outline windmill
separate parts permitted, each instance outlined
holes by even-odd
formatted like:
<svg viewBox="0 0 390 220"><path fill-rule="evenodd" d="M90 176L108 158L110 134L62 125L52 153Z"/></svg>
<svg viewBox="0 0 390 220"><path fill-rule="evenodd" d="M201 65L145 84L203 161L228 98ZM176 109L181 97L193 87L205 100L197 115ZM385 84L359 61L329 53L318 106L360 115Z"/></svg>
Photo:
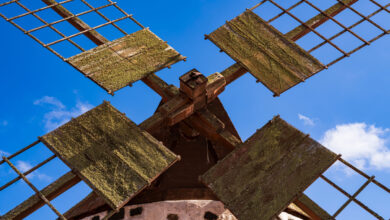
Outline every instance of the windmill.
<svg viewBox="0 0 390 220"><path fill-rule="evenodd" d="M154 73L186 58L110 0L99 6L93 6L92 1L79 0L90 9L74 15L65 5L73 1L41 0L46 5L32 10L23 4L21 0L12 0L0 4L0 7L16 6L26 10L14 17L1 16L90 79L112 95L121 88L141 80L161 96L162 100L156 112L138 126L108 102L102 104L51 132L40 137L33 143L2 160L0 164L8 164L19 176L0 187L3 191L21 178L37 193L2 216L1 219L22 219L46 204L62 219L122 219L130 216L127 206L171 200L210 200L219 201L238 219L276 219L281 212L286 212L301 219L335 219L352 201L377 219L385 219L356 198L370 184L374 184L390 194L390 189L363 172L292 126L279 117L275 117L243 143L218 97L231 82L248 72L277 96L389 33L385 28L373 21L372 17L380 13L389 13L389 5L370 0L379 9L375 12L366 16L352 6L359 0L339 0L324 11L311 0L290 1L264 0L206 36L211 41L238 63L207 77L194 68L180 77L180 88L167 84ZM332 216L324 210L302 192L317 179L321 178L349 198ZM343 163L367 180L355 194L350 194L322 174L337 161ZM57 156L72 170L42 190L38 189L25 177ZM94 191L63 215L49 202L80 181L85 181ZM40 143L48 147L54 155L26 172L20 172L10 160ZM284 16L291 16L299 24L292 31L283 34L271 24ZM324 64L310 53L326 46L333 47L340 55ZM344 34L348 34L359 40L361 44L347 51L332 41ZM379 34L367 40L353 31L361 23L369 23L379 30ZM306 21L301 20L292 10L304 4L318 11L318 15ZM327 22L332 22L340 26L343 30L327 38L315 29ZM295 42L308 34L313 34L323 41L307 50L303 49ZM97 30L109 24L125 35L121 38L110 41ZM23 28L16 20L32 15L44 24L31 30ZM43 29L50 29L60 35L60 39L46 43L33 33ZM80 50L79 54L69 57L54 49L55 45L66 42ZM347 9L361 18L353 24L346 26L336 17ZM80 18L87 13L97 13L106 22L94 27L90 26ZM55 26L66 21L79 31L71 35L62 34ZM123 20L128 20L136 24L140 29L129 34L116 23ZM271 6L278 8L281 12L267 20L257 11ZM73 39L83 35L97 46L87 51ZM45 21L38 13L50 9L62 17L55 21ZM113 20L103 14L100 10L113 6L122 16ZM178 219L178 215L164 216L169 219ZM292 179L288 185L279 185ZM130 213L143 212L132 209ZM210 219L216 218L209 212Z"/></svg>

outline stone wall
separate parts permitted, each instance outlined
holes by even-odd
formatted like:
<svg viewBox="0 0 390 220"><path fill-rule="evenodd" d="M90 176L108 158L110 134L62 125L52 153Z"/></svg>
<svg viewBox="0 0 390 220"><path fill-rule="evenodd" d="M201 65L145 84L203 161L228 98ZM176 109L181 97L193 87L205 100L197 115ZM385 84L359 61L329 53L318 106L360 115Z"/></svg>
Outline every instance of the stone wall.
<svg viewBox="0 0 390 220"><path fill-rule="evenodd" d="M110 218L110 220L237 220L229 210L225 209L224 205L220 201L202 200L184 200L180 201L166 201L137 205L127 206L121 209L120 212ZM107 212L102 212L95 215L81 219L84 220L98 220L102 219L106 216ZM283 220L300 220L286 213L282 213L279 217Z"/></svg>

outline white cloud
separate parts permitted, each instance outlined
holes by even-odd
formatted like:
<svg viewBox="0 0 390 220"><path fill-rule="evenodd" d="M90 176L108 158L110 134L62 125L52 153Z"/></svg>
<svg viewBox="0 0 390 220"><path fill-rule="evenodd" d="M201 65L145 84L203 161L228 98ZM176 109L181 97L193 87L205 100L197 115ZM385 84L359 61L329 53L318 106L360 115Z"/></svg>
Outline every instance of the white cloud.
<svg viewBox="0 0 390 220"><path fill-rule="evenodd" d="M298 114L298 118L303 121L304 125L313 126L315 125L314 120L304 115L300 114Z"/></svg>
<svg viewBox="0 0 390 220"><path fill-rule="evenodd" d="M360 169L375 169L379 170L390 169L390 150L387 146L387 140L389 136L389 129L378 128L374 125L368 125L365 123L352 123L350 124L344 124L338 125L334 128L326 131L320 142L334 152L342 154L342 157L352 163Z"/></svg>
<svg viewBox="0 0 390 220"><path fill-rule="evenodd" d="M31 169L32 167L32 165L27 162L22 161L18 161L16 162L16 166L21 172L25 172Z"/></svg>
<svg viewBox="0 0 390 220"><path fill-rule="evenodd" d="M75 107L68 109L67 108L61 101L54 97L45 96L45 97L35 101L34 102L35 105L46 105L50 107L51 111L47 112L44 116L45 130L49 131L53 130L67 122L73 117L76 117L84 113L92 108L93 106L87 103L84 103L79 101L77 102Z"/></svg>
<svg viewBox="0 0 390 220"><path fill-rule="evenodd" d="M0 157L4 156L8 156L11 154L5 151L0 150ZM0 158L0 160L1 160L1 159Z"/></svg>
<svg viewBox="0 0 390 220"><path fill-rule="evenodd" d="M27 178L31 179L36 178L43 181L51 181L52 179L52 178L48 176L37 171L34 171L34 172L27 175ZM34 167L29 163L24 161L17 161L15 165L22 173L26 172Z"/></svg>
<svg viewBox="0 0 390 220"><path fill-rule="evenodd" d="M57 99L58 98L47 96L45 96L40 99L33 102L35 103L32 104L37 105L46 104L50 104L60 109L64 109L65 107L62 102Z"/></svg>

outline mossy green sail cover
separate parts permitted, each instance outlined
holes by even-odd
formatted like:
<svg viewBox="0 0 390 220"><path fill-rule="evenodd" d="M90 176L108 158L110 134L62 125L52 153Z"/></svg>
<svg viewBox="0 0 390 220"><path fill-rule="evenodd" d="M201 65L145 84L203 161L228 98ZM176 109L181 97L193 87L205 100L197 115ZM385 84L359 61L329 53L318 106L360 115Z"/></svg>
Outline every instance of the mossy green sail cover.
<svg viewBox="0 0 390 220"><path fill-rule="evenodd" d="M324 69L324 65L311 55L270 25L252 11L248 10L227 23L210 34L208 38L220 48L246 69L276 95L280 94L321 70Z"/></svg>
<svg viewBox="0 0 390 220"><path fill-rule="evenodd" d="M111 94L112 93L141 79L149 75L184 59L184 57L166 43L159 38L147 28L100 46L72 57L68 59L68 62Z"/></svg>
<svg viewBox="0 0 390 220"><path fill-rule="evenodd" d="M337 160L337 155L327 149L290 125L278 117L275 118L258 131L246 141L207 172L201 177L201 181L211 189L215 194L236 217L241 220L266 220L271 219L277 215L282 211L291 203L311 184L327 169Z"/></svg>
<svg viewBox="0 0 390 220"><path fill-rule="evenodd" d="M146 187L163 172L179 159L178 157L154 138L148 133L138 128L136 124L126 117L107 102L74 119L62 126L46 135L41 138L42 142L47 146L89 185L98 195L103 197L108 205L110 205L113 209L117 209L121 207L139 192Z"/></svg>

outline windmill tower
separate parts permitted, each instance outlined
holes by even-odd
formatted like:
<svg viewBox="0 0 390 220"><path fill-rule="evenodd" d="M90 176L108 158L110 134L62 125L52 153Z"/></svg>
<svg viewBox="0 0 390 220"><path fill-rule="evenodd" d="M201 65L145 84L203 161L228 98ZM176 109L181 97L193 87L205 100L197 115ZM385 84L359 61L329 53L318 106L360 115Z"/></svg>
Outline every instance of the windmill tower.
<svg viewBox="0 0 390 220"><path fill-rule="evenodd" d="M389 4L369 0L379 8L373 14L365 15L352 6L360 0L340 0L323 10L312 0L290 1L263 0L205 37L238 62L222 71L206 77L195 68L180 76L180 88L167 84L154 73L162 69L170 67L186 58L110 0L96 7L92 1L79 0L90 9L74 15L65 5L75 0L41 0L44 6L32 9L20 0L1 2L0 8L14 6L21 8L23 12L11 17L0 14L6 20L79 71L111 95L122 88L141 80L161 96L161 102L155 113L138 126L108 102L102 104L45 135L26 147L3 159L0 164L9 165L19 176L0 187L0 192L22 179L37 193L2 216L1 219L23 219L46 204L62 219L238 219L242 220L259 219L278 219L282 212L300 219L335 219L352 201L377 219L386 219L356 198L371 183L384 190L384 196L390 196L390 189L346 161L277 116L272 119L247 140L242 141L218 97L230 83L248 72L277 96L354 53L390 32L371 19L378 13L389 13ZM334 213L329 213L303 193L311 184L320 177L349 199ZM368 180L354 194L350 194L322 174L337 161L350 168ZM57 157L72 170L41 190L37 189L26 176ZM61 213L49 202L81 181L83 181L94 191L65 213ZM22 172L10 161L41 142L55 154L28 171ZM284 16L291 16L299 25L287 33L283 33L271 24ZM354 28L363 23L369 23L380 31L374 38L367 39L354 32ZM362 43L348 51L333 41L344 34L348 34ZM319 14L306 21L301 20L292 10L306 4ZM327 22L332 22L340 26L342 30L327 38L315 29ZM335 58L324 63L314 56L314 52L324 47L331 47L336 51ZM313 34L322 41L310 49L303 49L295 42L309 34ZM62 37L54 41L45 42L33 33L48 28ZM57 45L65 42L80 50L79 54L68 57L55 49ZM123 34L122 38L111 40L99 33L99 28L111 26ZM347 26L336 16L346 10L350 11L361 18L353 24ZM106 22L92 28L81 17L89 13L95 13ZM38 19L43 25L26 30L18 21L29 16ZM76 34L65 35L55 27L61 23L68 23L78 30ZM73 39L82 35L97 46L87 51ZM139 30L129 33L116 23L125 20L137 25ZM38 14L44 11L53 11L61 17L54 21L47 21ZM267 18L260 12L272 6L279 9L280 13ZM101 11L106 8L113 8L120 16L112 20Z"/></svg>

